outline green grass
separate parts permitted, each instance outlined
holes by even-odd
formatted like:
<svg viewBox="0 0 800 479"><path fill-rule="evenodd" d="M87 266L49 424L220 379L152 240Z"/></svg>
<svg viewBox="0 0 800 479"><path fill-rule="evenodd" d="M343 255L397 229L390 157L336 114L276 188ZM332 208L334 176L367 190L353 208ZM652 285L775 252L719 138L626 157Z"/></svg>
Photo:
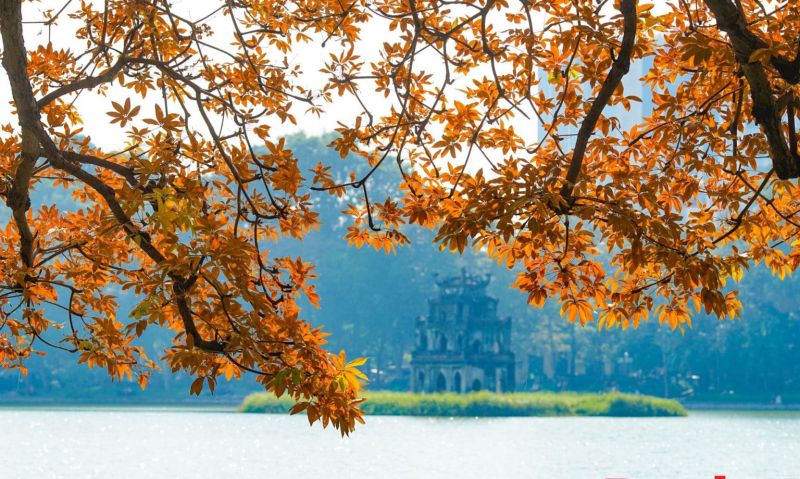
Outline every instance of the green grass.
<svg viewBox="0 0 800 479"><path fill-rule="evenodd" d="M466 417L486 416L490 417L513 416L604 416L629 417L686 416L686 410L677 401L649 396L616 393L594 394L564 393L521 393L499 394L487 392L478 392L461 395L448 393L438 394L422 394L395 392L367 392L367 401L361 405L367 415L380 415ZM238 409L242 412L257 413L286 413L294 402L285 397L279 399L268 393L255 393L246 397Z"/></svg>

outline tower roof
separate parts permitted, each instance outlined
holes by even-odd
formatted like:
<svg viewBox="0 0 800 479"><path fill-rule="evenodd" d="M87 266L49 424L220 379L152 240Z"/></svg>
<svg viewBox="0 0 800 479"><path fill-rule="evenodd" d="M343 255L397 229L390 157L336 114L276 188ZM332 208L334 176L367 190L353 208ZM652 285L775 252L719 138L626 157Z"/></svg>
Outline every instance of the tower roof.
<svg viewBox="0 0 800 479"><path fill-rule="evenodd" d="M461 275L451 277L441 280L437 280L437 275L434 275L435 282L439 289L439 297L469 296L478 298L482 297L486 297L486 288L491 280L491 275L489 274L483 276L467 274L466 269L462 269Z"/></svg>

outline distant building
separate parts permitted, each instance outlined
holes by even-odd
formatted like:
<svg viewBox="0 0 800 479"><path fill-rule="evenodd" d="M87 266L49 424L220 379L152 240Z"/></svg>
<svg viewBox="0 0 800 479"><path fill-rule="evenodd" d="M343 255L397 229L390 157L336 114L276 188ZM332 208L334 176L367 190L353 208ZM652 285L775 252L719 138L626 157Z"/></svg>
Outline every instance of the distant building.
<svg viewBox="0 0 800 479"><path fill-rule="evenodd" d="M471 391L486 390L497 392L508 392L514 390L514 354L510 351L511 333L511 321L509 317L500 320L497 315L497 299L488 296L485 291L491 277L472 276L463 272L461 276L451 278L438 282L438 295L428 301L429 309L428 316L422 316L416 319L416 346L412 356L411 389L416 392L452 392L463 393Z"/></svg>

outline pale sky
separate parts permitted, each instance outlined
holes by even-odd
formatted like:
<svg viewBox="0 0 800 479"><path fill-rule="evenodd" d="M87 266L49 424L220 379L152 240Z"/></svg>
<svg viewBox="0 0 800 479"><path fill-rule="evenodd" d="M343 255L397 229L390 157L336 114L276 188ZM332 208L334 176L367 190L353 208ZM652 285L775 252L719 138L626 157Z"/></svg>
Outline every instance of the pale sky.
<svg viewBox="0 0 800 479"><path fill-rule="evenodd" d="M104 113L111 110L111 99L120 102L129 97L136 104L136 95L127 90L118 87L110 89L105 97L94 91L83 92L75 101L84 118L84 134L90 136L94 143L109 151L123 149L126 141L125 129L109 122L110 118ZM280 124L276 117L264 120L272 127L273 137L302 132L312 136L332 131L339 121L350 125L361 108L355 98L347 96L324 106L326 112L320 117L304 113L306 106L299 103L295 105L294 113L298 120L298 125ZM341 48L334 42L323 48L321 34L318 42L298 45L289 58L290 65L299 64L304 72L301 83L312 91L319 88L326 80L319 70L330 53L337 53ZM365 73L369 72L369 62L376 59L379 46L387 38L388 22L376 18L362 33L362 44L357 46L357 51L366 64ZM83 52L87 45L72 35L77 23L68 19L65 12L50 32L54 48ZM188 18L201 18L216 7L217 2L200 2L189 0L175 0L171 5L175 12ZM17 123L10 104L11 96L5 71L0 74L0 124L9 123L16 127ZM24 17L27 22L42 19L41 11L49 9L56 11L64 5L63 0L44 0L40 2L24 2ZM48 29L40 24L25 24L26 47L30 51L48 42ZM225 49L231 30L228 18L218 14L210 22L217 35L210 41ZM361 92L363 99L373 112L384 110L388 104L387 99L369 89L366 82ZM427 63L423 55L415 62L415 69L424 69L438 75L442 66L431 57ZM519 117L514 120L515 129L529 131L535 137L537 126L535 119L524 119ZM143 118L152 115L154 101L148 97L135 123L139 127ZM663 0L657 0L657 10L665 10L667 3ZM634 86L637 79L632 75L625 80L626 85ZM192 126L203 132L204 128L198 123ZM450 91L451 97L455 96L456 83ZM205 9L197 5L212 5ZM200 121L194 118L189 121Z"/></svg>
<svg viewBox="0 0 800 479"><path fill-rule="evenodd" d="M83 115L85 135L91 136L93 143L110 151L118 148L126 142L125 129L109 122L110 118L104 113L111 110L111 100L119 102L129 97L134 104L138 96L126 89L117 87L109 89L105 97L94 91L85 91L79 95L75 103ZM277 136L301 132L311 135L317 135L332 131L337 125L337 121L351 122L356 112L361 111L357 101L353 97L337 98L335 103L325 105L326 112L321 117L305 113L306 105L295 103L294 113L298 120L297 126L288 123L281 125L277 118L266 119L266 123L273 127L272 133ZM300 83L313 91L324 83L325 78L319 71L329 52L337 52L340 48L333 41L323 50L321 40L308 44L299 44L289 57L290 64L300 64L304 73ZM51 38L54 49L69 49L77 53L85 51L87 45L73 36L76 23L62 14L57 25L52 28ZM12 112L10 89L5 71L0 70L0 124L9 123L16 127L17 121ZM63 1L44 0L36 3L25 2L23 13L26 22L42 19L41 11L49 9L56 11L63 6ZM40 24L25 24L26 48L30 51L48 43L48 29ZM213 43L224 48L231 37L228 17L218 14L211 22L216 33ZM208 12L197 7L205 3L188 0L173 1L173 10L189 18L203 16ZM140 126L141 120L152 113L155 103L150 96L159 92L151 92L143 103L142 111L134 124ZM366 98L376 105L379 98L369 92L364 92ZM368 28L376 31L383 26L376 24ZM365 38L372 37L365 31Z"/></svg>

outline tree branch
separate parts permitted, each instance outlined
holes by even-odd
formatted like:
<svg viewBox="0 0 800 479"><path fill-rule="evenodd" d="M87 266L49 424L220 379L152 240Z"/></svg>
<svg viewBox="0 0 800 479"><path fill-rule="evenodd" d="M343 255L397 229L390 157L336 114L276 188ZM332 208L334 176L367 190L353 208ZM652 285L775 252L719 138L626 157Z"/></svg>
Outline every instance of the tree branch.
<svg viewBox="0 0 800 479"><path fill-rule="evenodd" d="M38 107L41 108L64 95L84 89L89 89L111 81L120 73L127 62L125 55L120 55L116 63L103 73L97 76L90 77L86 77L63 86L51 92L40 99L37 103Z"/></svg>
<svg viewBox="0 0 800 479"><path fill-rule="evenodd" d="M624 75L628 73L636 37L637 16L636 9L638 0L621 0L620 11L623 16L623 36L621 48L613 62L612 67L582 124L578 132L572 158L569 165L566 177L566 181L561 190L562 197L569 202L575 185L579 177L588 142L601 115L603 110L610 100L615 90L620 83Z"/></svg>
<svg viewBox="0 0 800 479"><path fill-rule="evenodd" d="M165 264L166 258L152 243L149 235L134 224L117 200L114 190L97 177L82 169L79 164L71 160L57 147L41 123L39 107L34 97L30 80L27 75L27 57L22 29L21 3L17 0L0 0L0 29L3 41L3 64L9 79L21 129L23 146L22 159L9 197L15 195L15 206L21 196L27 199L29 182L35 160L41 152L53 167L61 170L81 181L102 196L114 217L142 251L156 264ZM226 351L226 343L217 340L209 341L202 338L191 317L191 310L186 294L194 282L194 278L185 278L173 272L167 272L172 281L174 296L184 327L194 346L209 352L221 353ZM32 251L33 239L28 229L26 234L21 229L21 256L29 268L33 263ZM15 220L21 208L23 217L28 205L23 205L14 210ZM19 193L15 193L16 184L20 185ZM21 225L27 228L26 222Z"/></svg>
<svg viewBox="0 0 800 479"><path fill-rule="evenodd" d="M780 179L788 179L800 177L800 157L791 152L783 133L780 113L777 107L770 81L762 64L757 61L751 62L752 52L769 46L749 30L743 14L730 0L704 0L714 15L718 27L729 36L734 51L736 60L750 85L753 117L766 136L774 169ZM792 62L772 55L771 62L786 81L792 83L800 82L800 55Z"/></svg>
<svg viewBox="0 0 800 479"><path fill-rule="evenodd" d="M11 210L20 235L20 256L25 266L29 268L34 265L34 237L27 220L26 214L30 206L29 188L39 151L38 142L30 127L39 123L39 115L27 75L27 61L25 49L14 48L23 43L23 37L20 8L20 2L13 0L1 0L0 5L0 31L3 43L3 57L2 64L8 75L14 101L17 106L19 121L22 130L20 159L15 172L12 184L7 196L6 203Z"/></svg>

